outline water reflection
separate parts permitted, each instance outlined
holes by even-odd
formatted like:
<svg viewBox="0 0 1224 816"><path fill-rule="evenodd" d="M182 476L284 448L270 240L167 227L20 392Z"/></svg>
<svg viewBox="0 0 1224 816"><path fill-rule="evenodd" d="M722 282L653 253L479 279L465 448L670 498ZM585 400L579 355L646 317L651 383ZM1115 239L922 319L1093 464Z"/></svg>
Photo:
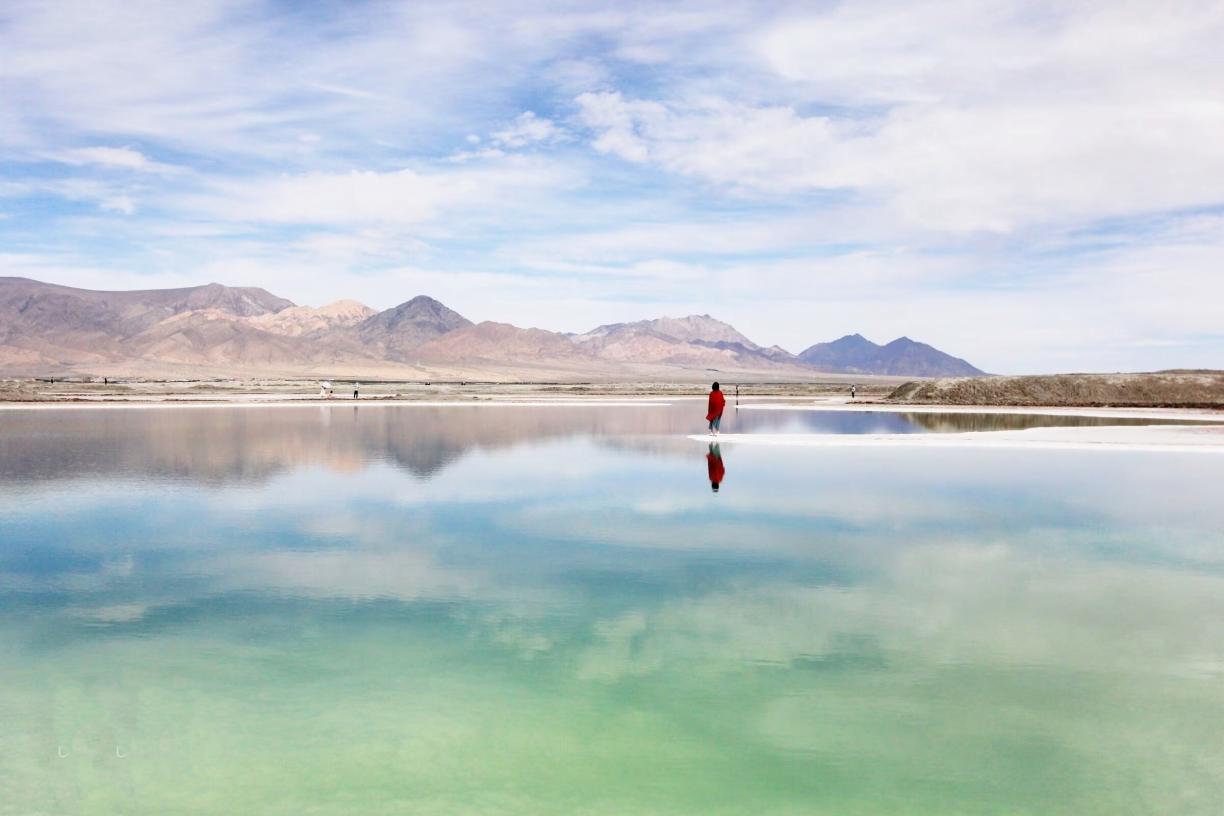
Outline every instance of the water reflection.
<svg viewBox="0 0 1224 816"><path fill-rule="evenodd" d="M152 424L143 448L136 429L96 411L66 427L53 414L24 426L26 458L3 463L13 480L37 453L92 467L93 477L56 490L65 470L37 463L0 490L0 707L5 805L14 812L354 813L396 809L426 813L1023 813L1214 812L1224 797L1224 639L1224 508L1216 496L1224 466L1213 457L1144 454L741 448L734 452L734 489L710 499L727 468L716 443L659 449L687 414L499 412L493 409L382 411L359 412L193 412L202 436L179 440L197 424ZM421 479L393 445L431 449Z"/></svg>
<svg viewBox="0 0 1224 816"><path fill-rule="evenodd" d="M705 430L704 403L679 401L669 406L435 407L402 406L249 408L9 411L0 416L0 484L11 487L103 477L181 479L212 484L262 482L282 472L319 465L338 472L352 472L384 461L426 480L470 452L489 451L545 440L583 437L621 448L682 456L691 452L691 445L679 436ZM728 411L721 430L728 433L903 433L1002 430L1061 425L1151 424L1144 421L1063 416L757 410Z"/></svg>
<svg viewBox="0 0 1224 816"><path fill-rule="evenodd" d="M707 475L713 492L717 493L725 476L725 466L720 447L718 443L712 442L708 446L708 451L706 456L707 462Z"/></svg>

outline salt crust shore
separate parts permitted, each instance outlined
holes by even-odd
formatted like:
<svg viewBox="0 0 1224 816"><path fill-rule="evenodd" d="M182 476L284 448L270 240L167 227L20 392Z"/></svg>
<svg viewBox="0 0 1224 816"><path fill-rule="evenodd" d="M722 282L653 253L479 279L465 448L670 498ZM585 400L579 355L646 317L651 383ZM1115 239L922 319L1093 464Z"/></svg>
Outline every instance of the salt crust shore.
<svg viewBox="0 0 1224 816"><path fill-rule="evenodd" d="M698 441L737 445L803 447L906 448L1110 451L1177 453L1224 453L1224 424L1211 426L1160 426L1035 428L1026 430L953 433L878 434L724 434L716 437L706 434L694 434L687 438Z"/></svg>
<svg viewBox="0 0 1224 816"><path fill-rule="evenodd" d="M911 405L891 403L856 402L839 399L829 399L815 402L781 404L773 403L764 404L755 402L738 406L743 410L785 410L952 414L996 414L1009 415L1068 416L1154 420L1198 421L1224 424L1224 411L1184 408L1116 408L1094 407L1027 407L1017 406Z"/></svg>

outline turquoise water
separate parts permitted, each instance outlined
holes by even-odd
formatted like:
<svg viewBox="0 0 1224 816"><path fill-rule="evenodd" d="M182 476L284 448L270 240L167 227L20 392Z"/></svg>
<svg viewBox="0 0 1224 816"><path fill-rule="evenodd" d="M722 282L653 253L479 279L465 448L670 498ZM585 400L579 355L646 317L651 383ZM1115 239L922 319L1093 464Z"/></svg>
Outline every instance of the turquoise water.
<svg viewBox="0 0 1224 816"><path fill-rule="evenodd" d="M624 408L370 407L21 411L0 415L0 814L1220 814L1224 799L1224 457L1150 453L723 447L720 491L711 491L711 448L680 435L702 428L692 405ZM954 418L741 411L737 431L947 431Z"/></svg>

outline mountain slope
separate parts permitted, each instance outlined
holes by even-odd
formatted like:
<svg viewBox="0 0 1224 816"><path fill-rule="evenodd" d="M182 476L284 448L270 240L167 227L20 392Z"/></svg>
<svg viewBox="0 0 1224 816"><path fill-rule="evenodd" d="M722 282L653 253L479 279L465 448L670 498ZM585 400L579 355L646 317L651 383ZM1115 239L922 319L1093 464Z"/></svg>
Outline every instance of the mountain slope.
<svg viewBox="0 0 1224 816"><path fill-rule="evenodd" d="M962 359L954 357L927 344L914 341L906 337L898 338L882 347L857 334L848 335L831 342L816 344L799 353L798 359L804 364L817 370L833 373L854 373L927 377L946 376L979 376L985 373Z"/></svg>
<svg viewBox="0 0 1224 816"><path fill-rule="evenodd" d="M509 324L487 321L449 332L416 349L416 354L420 359L440 361L460 361L475 360L505 362L528 362L577 360L594 360L590 350L562 334L534 328L520 328Z"/></svg>
<svg viewBox="0 0 1224 816"><path fill-rule="evenodd" d="M749 349L758 347L729 324L706 315L692 315L680 318L665 317L649 320L604 325L578 337L579 341L644 332L682 342L726 343L741 344Z"/></svg>
<svg viewBox="0 0 1224 816"><path fill-rule="evenodd" d="M129 347L129 341L165 321L183 314L208 311L234 319L273 314L293 306L292 302L275 296L262 289L249 287L232 288L216 284L178 289L111 292L78 289L19 278L0 278L0 345L12 349L21 349L48 364L87 364L140 355L135 349Z"/></svg>
<svg viewBox="0 0 1224 816"><path fill-rule="evenodd" d="M255 287L228 287L213 283L202 286L166 290L102 291L79 289L20 278L0 278L0 325L10 331L53 333L86 329L102 331L119 336L129 336L167 317L189 311L213 309L236 316L245 317L275 313L293 306L292 302Z"/></svg>
<svg viewBox="0 0 1224 816"><path fill-rule="evenodd" d="M303 306L294 306L275 313L260 315L251 319L251 324L271 333L287 336L300 336L313 334L335 328L352 327L377 314L377 311L354 300L340 300L318 308Z"/></svg>
<svg viewBox="0 0 1224 816"><path fill-rule="evenodd" d="M720 379L763 377L807 379L816 371L913 376L981 374L968 363L905 337L881 347L856 334L810 348L798 357L778 347L761 347L728 324L703 314L604 325L579 336L495 322L475 323L423 294L380 313L354 301L339 301L320 308L297 306L262 289L214 284L179 289L112 292L77 289L18 278L0 278L0 371L24 375L62 372L188 375L194 370L214 375L358 373L463 378L560 377L703 377L720 371Z"/></svg>
<svg viewBox="0 0 1224 816"><path fill-rule="evenodd" d="M730 325L705 314L678 318L666 317L656 319L604 325L582 335L575 335L572 339L588 348L596 356L612 361L631 363L653 363L712 368L728 365L769 368L794 365L796 361L792 355L776 346L768 349L757 345Z"/></svg>
<svg viewBox="0 0 1224 816"><path fill-rule="evenodd" d="M413 351L426 343L452 331L473 326L472 322L430 297L421 295L397 306L371 316L360 323L353 329L354 335L374 354L397 360L406 361L413 357Z"/></svg>

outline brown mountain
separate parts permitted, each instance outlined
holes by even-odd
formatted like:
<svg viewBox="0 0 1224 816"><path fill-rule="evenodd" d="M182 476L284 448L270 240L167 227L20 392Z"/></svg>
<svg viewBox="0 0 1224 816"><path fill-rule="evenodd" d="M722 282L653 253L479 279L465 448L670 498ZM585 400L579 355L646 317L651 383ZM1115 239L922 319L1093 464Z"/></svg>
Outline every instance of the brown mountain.
<svg viewBox="0 0 1224 816"><path fill-rule="evenodd" d="M727 323L717 320L707 315L692 315L680 318L665 317L649 320L603 325L580 337L591 339L637 333L646 333L676 341L709 343L722 342L756 348L755 344Z"/></svg>
<svg viewBox="0 0 1224 816"><path fill-rule="evenodd" d="M495 322L474 323L433 299L422 295L379 313L353 301L340 301L317 309L301 306L257 288L210 285L182 289L110 292L77 289L18 278L0 278L0 372L21 375L76 373L161 376L308 375L404 376L437 379L625 378L642 379L704 378L710 375L810 379L814 370L919 375L954 373L938 365L952 361L977 372L968 364L904 337L884 347L851 338L812 347L797 357L778 347L761 347L726 323L704 315L609 324L577 336Z"/></svg>
<svg viewBox="0 0 1224 816"><path fill-rule="evenodd" d="M730 366L769 368L797 366L797 360L793 355L778 347L765 348L757 345L728 324L706 314L676 318L666 317L650 320L604 325L573 339L589 348L598 356L611 360L711 367Z"/></svg>
<svg viewBox="0 0 1224 816"><path fill-rule="evenodd" d="M303 306L293 306L274 313L265 314L251 319L251 324L265 331L292 337L310 335L336 328L352 327L377 314L377 311L354 300L340 300L318 308Z"/></svg>
<svg viewBox="0 0 1224 816"><path fill-rule="evenodd" d="M369 317L355 327L353 334L371 353L382 358L400 361L409 361L416 358L415 350L426 343L450 332L472 326L472 322L432 298L421 295L392 308Z"/></svg>
<svg viewBox="0 0 1224 816"><path fill-rule="evenodd" d="M142 355L138 347L149 344L150 338L142 336L167 320L184 314L207 312L239 319L274 313L292 306L292 302L275 296L262 289L246 287L236 288L216 284L178 289L111 292L78 289L19 278L0 278L0 363L11 357L32 359L42 364L60 365L95 364ZM189 321L177 325L181 331L189 331Z"/></svg>
<svg viewBox="0 0 1224 816"><path fill-rule="evenodd" d="M585 360L595 362L596 358L588 349L574 342L566 335L536 328L520 328L509 324L487 321L474 325L469 325L442 335L418 348L415 352L420 359L439 361L533 362Z"/></svg>

